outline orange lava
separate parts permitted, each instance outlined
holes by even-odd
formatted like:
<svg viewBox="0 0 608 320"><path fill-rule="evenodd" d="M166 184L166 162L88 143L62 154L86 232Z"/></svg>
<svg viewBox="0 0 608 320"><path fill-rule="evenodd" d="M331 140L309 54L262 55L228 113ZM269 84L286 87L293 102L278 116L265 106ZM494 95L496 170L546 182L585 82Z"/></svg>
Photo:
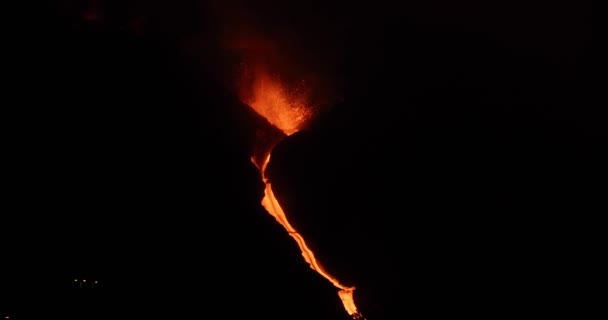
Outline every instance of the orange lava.
<svg viewBox="0 0 608 320"><path fill-rule="evenodd" d="M290 224L283 210L275 196L272 190L271 184L264 175L265 169L270 160L270 154L268 154L261 168L258 166L262 174L262 178L266 186L262 203L263 207L282 225L291 237L295 240L299 247L305 260L310 266L314 270L318 272L322 276L333 284L336 288L340 289L339 296L345 308L349 315L353 315L358 313L353 297L353 293L356 287L349 287L342 284L334 277L327 272L319 263L316 259L313 251L309 248L301 234L294 228Z"/></svg>
<svg viewBox="0 0 608 320"><path fill-rule="evenodd" d="M304 96L289 92L286 88L264 71L257 70L251 84L251 92L248 98L244 99L246 103L254 109L259 114L268 120L271 124L280 129L286 134L290 135L298 131L300 126L306 122L310 117L311 113L306 104L306 100Z"/></svg>
<svg viewBox="0 0 608 320"><path fill-rule="evenodd" d="M303 124L309 119L310 110L305 103L305 98L294 94L290 95L280 83L270 78L267 73L257 73L252 83L252 93L249 99L244 99L257 113L264 117L273 125L283 131L286 135L290 135L298 131ZM262 163L257 162L255 157L252 157L252 161L260 171L265 187L264 197L262 201L263 206L285 229L298 245L306 262L318 273L339 289L338 294L348 314L355 319L363 319L363 316L359 313L354 301L353 294L355 287L349 287L342 284L322 267L300 233L290 224L282 208L274 194L269 180L265 174L266 168L270 160L272 148L265 156Z"/></svg>

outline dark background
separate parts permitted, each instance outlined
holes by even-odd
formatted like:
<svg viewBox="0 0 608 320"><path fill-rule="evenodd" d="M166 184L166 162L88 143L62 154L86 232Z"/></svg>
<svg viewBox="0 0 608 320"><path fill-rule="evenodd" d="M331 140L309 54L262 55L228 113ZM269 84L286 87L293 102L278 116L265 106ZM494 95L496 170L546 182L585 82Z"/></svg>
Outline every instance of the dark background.
<svg viewBox="0 0 608 320"><path fill-rule="evenodd" d="M4 106L2 243L0 281L0 311L16 319L196 318L347 319L334 288L305 265L294 242L260 206L264 186L249 159L259 130L273 130L238 99L233 83L243 55L228 44L235 34L248 36L250 28L275 43L283 59L292 63L291 72L313 74L312 85L331 101L305 129L282 141L275 149L269 172L276 193L290 217L327 269L348 285L357 285L356 301L368 320L460 316L476 318L563 313L576 309L571 295L579 281L577 267L585 264L585 217L602 212L596 205L604 183L599 174L607 113L596 100L596 84L591 79L591 5L583 2L466 2L434 1L401 5L380 2L363 4L309 2L303 3L182 1L58 1L31 10L13 25L7 48L9 69ZM96 289L79 289L74 280L100 281Z"/></svg>

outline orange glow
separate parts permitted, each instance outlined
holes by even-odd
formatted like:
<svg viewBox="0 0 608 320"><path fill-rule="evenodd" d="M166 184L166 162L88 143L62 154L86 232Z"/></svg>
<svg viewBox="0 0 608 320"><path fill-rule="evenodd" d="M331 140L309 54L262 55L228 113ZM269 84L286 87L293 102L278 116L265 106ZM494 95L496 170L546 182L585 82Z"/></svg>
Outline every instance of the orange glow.
<svg viewBox="0 0 608 320"><path fill-rule="evenodd" d="M251 90L252 94L249 99L244 99L257 113L264 117L273 125L283 131L286 135L290 135L298 131L301 127L310 117L310 108L306 105L304 97L293 94L290 95L280 83L270 78L266 72L256 73L254 80L250 82L252 86ZM269 180L266 176L266 168L269 162L272 148L264 156L257 161L253 155L251 159L260 172L265 186L264 197L262 201L263 206L285 229L298 245L304 259L310 267L339 289L338 294L347 312L355 320L364 319L356 307L353 296L355 288L344 285L337 279L328 273L320 264L300 233L290 224L282 208L274 194Z"/></svg>
<svg viewBox="0 0 608 320"><path fill-rule="evenodd" d="M290 92L277 80L272 77L264 70L258 68L255 72L254 78L251 80L248 98L242 93L242 99L258 113L269 121L273 125L278 128L286 134L290 135L298 131L303 124L310 118L311 113L307 105L305 95L301 92Z"/></svg>

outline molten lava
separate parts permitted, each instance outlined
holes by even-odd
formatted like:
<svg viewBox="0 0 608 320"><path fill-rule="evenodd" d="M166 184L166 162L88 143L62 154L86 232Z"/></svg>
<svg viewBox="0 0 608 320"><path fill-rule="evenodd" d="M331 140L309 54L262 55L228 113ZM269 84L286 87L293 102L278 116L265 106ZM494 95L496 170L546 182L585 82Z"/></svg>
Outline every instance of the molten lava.
<svg viewBox="0 0 608 320"><path fill-rule="evenodd" d="M298 131L299 127L310 118L310 111L307 107L304 97L295 93L290 93L279 82L272 79L270 75L263 71L257 70L251 84L251 91L250 96L247 102L256 112L265 118L273 125L278 128L286 134L290 135Z"/></svg>
<svg viewBox="0 0 608 320"><path fill-rule="evenodd" d="M257 72L252 82L251 92L249 96L241 98L259 114L264 117L273 125L282 131L288 136L298 131L301 127L310 117L310 110L306 103L305 97L289 93L279 82L274 80L266 72ZM309 248L301 234L290 224L283 210L274 194L269 180L266 175L266 168L270 160L272 148L270 148L263 157L252 156L252 161L260 171L265 187L264 197L262 201L263 206L285 229L288 233L297 243L305 260L313 269L339 289L338 294L347 312L354 319L364 319L356 307L353 296L355 287L349 287L344 285L326 271L316 259L313 251ZM279 142L277 140L273 145Z"/></svg>

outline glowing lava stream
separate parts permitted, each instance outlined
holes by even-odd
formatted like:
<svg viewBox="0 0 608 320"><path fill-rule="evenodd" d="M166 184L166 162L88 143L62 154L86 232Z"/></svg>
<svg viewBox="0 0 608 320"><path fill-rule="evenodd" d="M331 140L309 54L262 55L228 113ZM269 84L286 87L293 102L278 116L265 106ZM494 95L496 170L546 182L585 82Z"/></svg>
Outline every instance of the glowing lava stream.
<svg viewBox="0 0 608 320"><path fill-rule="evenodd" d="M330 275L317 261L312 250L307 245L304 239L298 231L291 226L283 210L275 196L272 190L271 184L265 176L265 170L270 158L270 152L263 163L262 167L257 166L262 175L263 182L265 183L265 195L262 201L263 206L286 230L289 234L297 243L305 260L313 270L317 271L319 274L332 283L335 287L341 289L338 293L347 312L350 315L355 319L363 319L358 311L353 298L353 293L356 287L348 287L342 284L335 278ZM255 163L254 158L251 160Z"/></svg>
<svg viewBox="0 0 608 320"><path fill-rule="evenodd" d="M305 109L301 100L287 94L279 83L270 79L266 74L260 73L253 86L254 96L252 100L248 101L249 106L288 136L298 131L298 127L307 119ZM339 289L338 294L348 314L355 320L363 320L364 318L355 305L353 294L355 287L349 287L342 284L325 270L316 259L313 252L308 246L302 236L289 222L283 210L274 194L269 180L266 175L266 169L270 159L272 148L256 161L256 157L252 156L251 160L260 172L265 186L264 197L262 201L263 207L285 228L288 233L297 243L305 260L309 266Z"/></svg>

